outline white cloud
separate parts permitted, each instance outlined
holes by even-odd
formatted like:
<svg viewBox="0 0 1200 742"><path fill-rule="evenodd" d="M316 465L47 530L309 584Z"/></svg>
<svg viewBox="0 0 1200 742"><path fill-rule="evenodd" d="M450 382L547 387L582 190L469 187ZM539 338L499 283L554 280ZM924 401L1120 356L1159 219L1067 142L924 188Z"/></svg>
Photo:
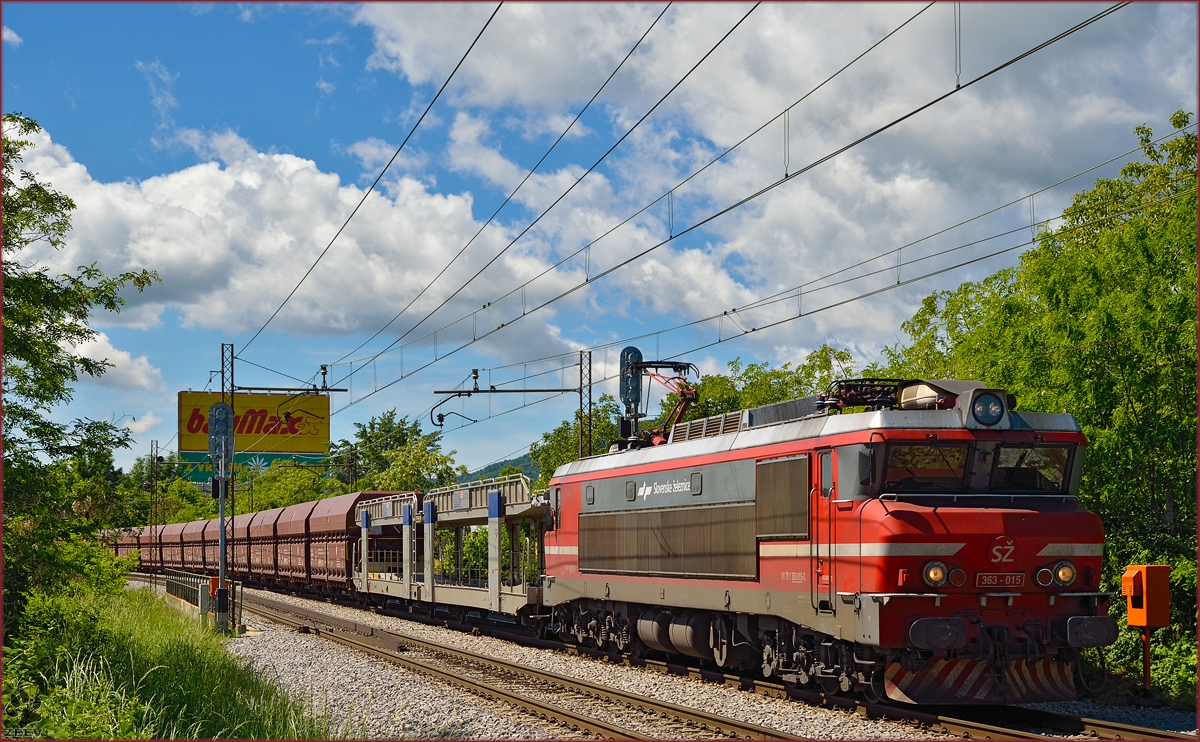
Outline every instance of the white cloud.
<svg viewBox="0 0 1200 742"><path fill-rule="evenodd" d="M36 146L26 152L25 166L73 197L77 207L67 245L59 251L31 248L32 258L58 272L94 261L108 273L143 268L157 270L164 281L141 294L129 293L126 311L106 321L144 326L155 323L165 308L178 310L185 325L237 332L253 331L267 319L324 249L364 193L360 186L341 184L336 175L319 171L314 162L291 155L261 153L234 132L210 134L184 129L178 137L210 161L141 182L99 183L45 132L32 136ZM412 299L480 227L471 212L471 194L437 194L404 174L370 196L317 268L271 325L273 329L308 338L379 329ZM546 268L536 240L505 258L444 310L444 318L470 311ZM472 274L476 267L465 262L454 267L411 310L400 326L407 327ZM472 249L491 256L508 240L505 228L495 225L474 242ZM561 292L571 277L551 275L529 299ZM471 333L470 323L440 337L441 347L462 332ZM368 144L355 151L366 160L372 156Z"/></svg>
<svg viewBox="0 0 1200 742"><path fill-rule="evenodd" d="M155 415L153 411L148 410L143 414L126 422L123 426L135 434L143 434L157 426L163 422L162 418Z"/></svg>
<svg viewBox="0 0 1200 742"><path fill-rule="evenodd" d="M315 87L325 94L332 94L335 90L335 86L334 84L323 79L319 79L315 85Z"/></svg>
<svg viewBox="0 0 1200 742"><path fill-rule="evenodd" d="M81 344L73 349L76 354L92 360L105 361L113 365L99 378L83 375L81 381L126 391L140 389L155 391L163 389L164 385L161 372L151 364L146 356L133 357L129 352L115 348L105 333L98 333L94 338Z"/></svg>
<svg viewBox="0 0 1200 742"><path fill-rule="evenodd" d="M3 26L2 35L2 42L8 44L15 48L23 44L23 39L13 30L7 26Z"/></svg>
<svg viewBox="0 0 1200 742"><path fill-rule="evenodd" d="M140 61L136 62L135 66L144 76L150 89L151 103L159 115L159 128L168 128L174 124L170 111L179 105L172 93L173 84L179 75L172 76L166 67L156 58L154 62L147 64Z"/></svg>
<svg viewBox="0 0 1200 742"><path fill-rule="evenodd" d="M1175 108L1195 109L1195 92L1179 81L1195 78L1195 9L1137 4L975 86L673 243L484 342L484 351L515 360L523 348L574 348L616 317L631 334L724 310L876 255L1099 162L1131 145L1134 123L1160 122ZM409 302L480 227L474 200L496 203L526 174L541 148L512 140L556 135L645 30L661 6L505 5L438 106L445 122L428 118L421 127L448 132L445 152L405 154L271 327L306 338L375 330ZM146 326L168 307L178 310L187 325L237 332L256 330L313 262L363 195L363 184L347 184L300 156L263 152L234 132L180 130L174 138L208 161L140 183L99 183L47 136L27 160L80 204L68 249L41 259L66 268L96 259L109 272L147 266L162 273L165 284L135 297L120 321ZM439 316L454 319L489 302L599 235L765 122L919 9L919 5L766 5L761 6L608 160ZM489 259L566 188L703 55L750 6L673 5L574 136L581 148L560 153L527 183L512 204L397 326L404 330ZM790 173L954 87L950 8L937 5L790 113ZM578 258L491 309L500 323L618 262L778 179L784 172L783 126L777 121L675 194L673 226L662 202ZM354 20L374 33L373 69L394 72L419 85L440 85L491 11L491 5L371 5L358 8ZM935 284L926 282L804 319L804 340L778 332L742 341L770 357L795 356L833 336L868 348L895 341L894 331ZM1063 5L1027 7L973 5L964 12L964 81L1069 26L1100 6ZM372 177L396 150L385 138L370 137L333 151L352 155ZM904 253L914 258L1023 219L1016 210ZM896 280L882 275L805 295L805 312ZM165 120L174 104L168 71L141 67ZM431 161L468 179L458 192L439 192L426 169ZM787 314L782 302L745 320L759 326ZM438 337L438 348L474 332L470 321ZM1050 214L1059 196L1047 195L1037 201L1038 214ZM941 278L943 287L975 275L961 272ZM984 275L1004 262L977 265Z"/></svg>

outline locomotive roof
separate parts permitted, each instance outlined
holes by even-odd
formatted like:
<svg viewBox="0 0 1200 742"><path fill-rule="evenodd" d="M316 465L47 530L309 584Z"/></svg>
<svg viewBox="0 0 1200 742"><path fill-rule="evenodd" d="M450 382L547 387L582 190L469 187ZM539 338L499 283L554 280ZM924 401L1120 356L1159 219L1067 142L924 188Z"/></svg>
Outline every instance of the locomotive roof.
<svg viewBox="0 0 1200 742"><path fill-rule="evenodd" d="M559 477L720 453L797 440L870 430L893 429L967 429L960 414L954 409L934 410L883 410L835 415L815 414L803 419L753 425L754 410L744 410L721 417L742 416L738 426L730 431L697 439L674 442L663 445L603 454L575 461L558 468L554 477ZM1082 432L1075 418L1069 414L1008 411L1009 429L1054 432Z"/></svg>

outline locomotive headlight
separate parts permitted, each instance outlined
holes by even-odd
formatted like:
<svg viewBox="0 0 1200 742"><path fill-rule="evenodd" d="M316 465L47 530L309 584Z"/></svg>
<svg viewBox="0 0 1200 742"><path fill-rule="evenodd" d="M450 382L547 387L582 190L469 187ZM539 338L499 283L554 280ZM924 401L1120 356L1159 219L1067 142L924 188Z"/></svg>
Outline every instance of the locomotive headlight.
<svg viewBox="0 0 1200 742"><path fill-rule="evenodd" d="M1070 562L1065 560L1056 564L1053 570L1055 581L1062 586L1068 586L1075 580L1077 572L1075 566Z"/></svg>
<svg viewBox="0 0 1200 742"><path fill-rule="evenodd" d="M972 405L972 414L979 423L989 426L997 424L1003 416L1004 411L1003 402L993 393L984 393L977 396Z"/></svg>
<svg viewBox="0 0 1200 742"><path fill-rule="evenodd" d="M925 565L923 572L923 577L926 583L932 587L939 587L946 582L948 571L946 567L942 562L936 561L932 561Z"/></svg>

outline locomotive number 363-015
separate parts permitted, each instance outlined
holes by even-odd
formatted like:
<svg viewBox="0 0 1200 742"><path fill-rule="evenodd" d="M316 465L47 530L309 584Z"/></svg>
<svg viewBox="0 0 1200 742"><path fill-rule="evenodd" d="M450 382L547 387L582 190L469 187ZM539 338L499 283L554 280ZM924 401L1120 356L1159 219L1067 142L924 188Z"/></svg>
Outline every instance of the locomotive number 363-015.
<svg viewBox="0 0 1200 742"><path fill-rule="evenodd" d="M975 586L978 588L993 587L1024 587L1025 583L1025 574L1022 572L1014 572L1012 573L977 573Z"/></svg>

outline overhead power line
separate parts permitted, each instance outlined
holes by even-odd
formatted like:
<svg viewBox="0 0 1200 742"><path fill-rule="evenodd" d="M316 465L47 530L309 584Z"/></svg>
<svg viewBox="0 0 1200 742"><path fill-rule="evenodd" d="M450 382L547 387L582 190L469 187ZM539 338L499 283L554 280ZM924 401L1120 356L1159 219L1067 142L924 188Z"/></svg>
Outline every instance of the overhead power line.
<svg viewBox="0 0 1200 742"><path fill-rule="evenodd" d="M276 317L316 267L379 183L450 82L498 12L504 2L500 2L496 7L459 61L399 146L371 185L323 250L279 306L253 336L242 347L241 354L246 350ZM238 360L245 360L238 355Z"/></svg>
<svg viewBox="0 0 1200 742"><path fill-rule="evenodd" d="M545 161L595 101L641 44L673 3L669 2L667 4L608 77L543 155L486 221L449 262L390 320L380 329L354 349L345 354L331 365L337 365L369 343L385 331L423 296L458 259L492 222Z"/></svg>
<svg viewBox="0 0 1200 742"><path fill-rule="evenodd" d="M661 360L676 359L759 332L792 322L797 319L833 309L901 287L996 257L1035 244L1036 238L1007 247L908 279L850 297L801 315L792 315L757 327L753 327L683 351L672 354ZM1091 227L1115 217L1132 213L1148 207L1164 203L1195 193L1197 189L1193 188L1145 204L1083 224L1077 225L1065 231L1074 231ZM444 431L449 432L476 424L560 397L562 393L555 394L480 418L470 423L464 423ZM601 383L619 378L619 372L596 379ZM553 369L548 371L530 375L526 379L561 371ZM1078 346L1079 348L1111 342L1125 338L1116 338L1112 340ZM1053 353L1060 353L1071 349L1060 348ZM711 321L721 315L716 315L702 321ZM1179 326L1175 325L1168 328L1157 328L1154 332ZM601 349L608 346L597 346ZM1034 358L1041 356L1028 356Z"/></svg>
<svg viewBox="0 0 1200 742"><path fill-rule="evenodd" d="M356 404L445 358L488 337L515 322L562 299L634 262L657 249L750 202L818 166L890 129L954 95L1100 20L1128 4L1127 2L1113 5L1068 29L980 75L964 84L941 95L884 125L810 163L797 171L783 177L684 229L593 276L588 276L578 284L565 290L531 309L523 309L521 314L506 322L497 322L495 327L473 337L468 341L416 369L393 380L339 409L338 412ZM438 332L470 318L479 312L474 312L408 343L412 344L436 336ZM505 297L515 295L536 278L507 293ZM394 344L372 357L372 360L393 348ZM551 266L538 277L551 271ZM338 381L348 378L349 374Z"/></svg>
<svg viewBox="0 0 1200 742"><path fill-rule="evenodd" d="M832 74L827 77L793 103L744 137L688 176L669 191L664 193L633 213L628 217L570 255L552 266L547 270L535 277L518 288L524 288L548 272L562 265L583 252L617 229L631 221L635 218L662 201L670 193L678 189L705 171L710 167L721 160L771 124L777 121L832 80L906 26L927 10L934 3L930 2L894 29L875 42ZM369 363L390 350L403 340L403 335L381 351L365 359L360 359L350 362L355 363L365 362ZM352 351L339 358L334 364L340 364L350 355L363 347L372 339L380 334L378 332L365 342ZM335 383L340 383L358 372L352 369L350 373L340 379ZM501 300L515 292L509 292L495 301ZM409 308L413 302L411 300L408 305L402 310L401 314ZM399 314L391 321L395 321L400 315ZM405 336L410 333L414 326Z"/></svg>
<svg viewBox="0 0 1200 742"><path fill-rule="evenodd" d="M689 78L692 73L720 47L723 43L749 16L762 3L756 2L683 76L590 167L532 221L497 254L493 257L469 279L402 335L378 353L375 358L386 352L409 335L468 286L531 229L537 224L580 183L591 173L627 138L681 85ZM344 377L334 383L342 383Z"/></svg>
<svg viewBox="0 0 1200 742"><path fill-rule="evenodd" d="M697 326L727 317L796 299L799 291L805 284L801 284L720 313L650 332L582 349L586 351L596 352L629 344L643 339ZM1046 226L1065 217L1063 213L1030 225L1022 225L1013 229L902 262L901 268L1027 230L1032 226ZM1053 234L1059 235L1093 227L1117 217L1128 215L1152 206L1159 205L1195 192L1193 188L1150 202L1142 204L1080 224L1061 228ZM573 358L578 351L567 354L559 354L481 369L481 371L494 371ZM813 293L852 281L894 271L898 266L893 265L819 287ZM1037 238L938 271L943 272L1023 247L1035 244ZM520 379L494 384L500 386L561 372L558 367L533 374L527 374ZM794 319L828 310L846 302L840 302L805 311L798 311ZM873 291L852 297L853 301L880 292ZM884 290L909 283L902 281L888 286ZM764 327L752 326L748 332L756 332ZM916 278L928 277L938 273L930 273ZM1096 206L1117 203L1113 200ZM749 333L736 333L733 337Z"/></svg>
<svg viewBox="0 0 1200 742"><path fill-rule="evenodd" d="M893 255L991 215L1125 158L1132 154L1142 152L1142 145L1133 148L1090 167L981 213L899 246L874 255L858 262L835 270L801 284L798 288L802 290L853 269ZM971 246L1015 232L1050 223L1062 217L1053 217L1038 222L1034 222L951 249L951 251ZM492 367L487 370L496 370L574 356L575 351L505 365ZM688 326L694 323L687 323L667 330L648 332L625 341L617 341L592 348L597 350ZM1198 126L1194 123L1154 139L1151 143L1158 143ZM762 298L760 303L784 294L790 296L798 290L796 286ZM874 274L873 272L812 289L810 293L836 285ZM900 263L900 267L948 252L942 251L925 257ZM898 267L894 264L879 272L894 270ZM372 360L368 358L350 361L356 363Z"/></svg>

